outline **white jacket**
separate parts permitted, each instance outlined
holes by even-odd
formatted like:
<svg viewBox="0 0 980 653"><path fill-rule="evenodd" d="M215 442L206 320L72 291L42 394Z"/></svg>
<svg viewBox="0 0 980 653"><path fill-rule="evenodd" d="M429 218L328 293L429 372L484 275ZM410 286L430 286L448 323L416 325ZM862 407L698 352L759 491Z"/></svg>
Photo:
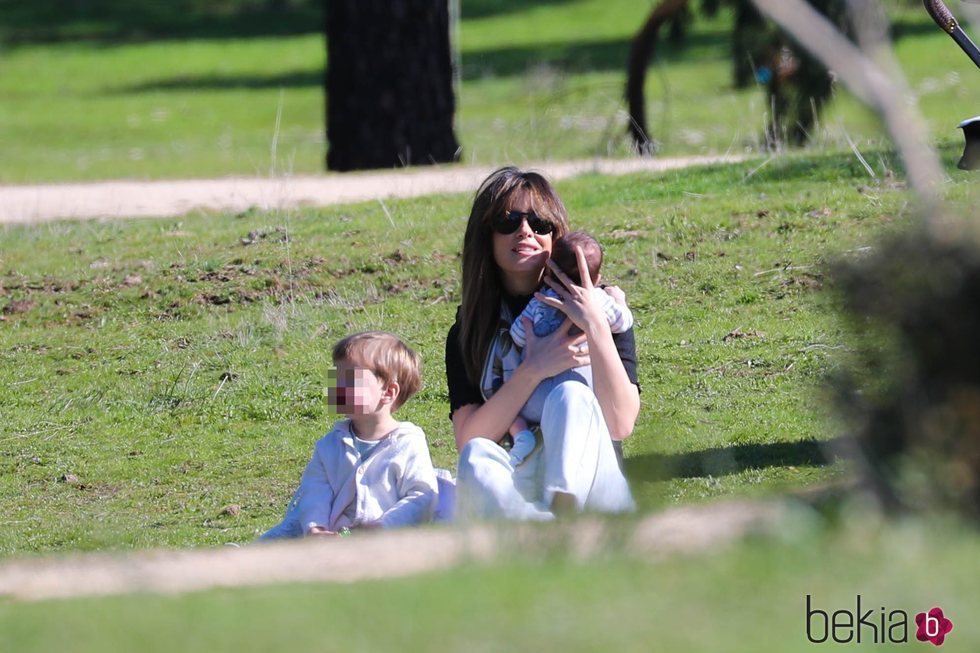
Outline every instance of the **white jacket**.
<svg viewBox="0 0 980 653"><path fill-rule="evenodd" d="M263 535L262 539L304 535L312 525L324 526L332 531L376 521L386 528L414 525L431 519L437 496L437 482L423 431L411 422L401 422L396 430L387 436L362 459L354 445L354 437L349 418L336 422L331 431L317 442L311 459L304 472L299 487L289 505L284 521Z"/></svg>

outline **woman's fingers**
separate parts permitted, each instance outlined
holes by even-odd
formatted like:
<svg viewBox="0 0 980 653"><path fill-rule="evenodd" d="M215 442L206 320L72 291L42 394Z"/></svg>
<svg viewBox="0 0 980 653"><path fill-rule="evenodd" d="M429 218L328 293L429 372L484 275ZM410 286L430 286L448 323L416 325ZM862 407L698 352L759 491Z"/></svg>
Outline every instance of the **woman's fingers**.
<svg viewBox="0 0 980 653"><path fill-rule="evenodd" d="M566 293L568 293L568 289L560 283L555 281L552 277L546 276L543 280L545 284L549 286L557 295L563 299L567 298L566 297Z"/></svg>
<svg viewBox="0 0 980 653"><path fill-rule="evenodd" d="M547 264L555 277L560 281L563 286L562 290L572 290L576 285L552 259L548 259ZM545 281L554 289L558 291L557 283L556 285L552 279L545 277Z"/></svg>
<svg viewBox="0 0 980 653"><path fill-rule="evenodd" d="M576 287L580 287L589 292L593 287L592 280L589 272L587 260L583 250L580 246L576 246L574 250L576 258L579 276L581 283L577 284L571 280L565 272L550 258L547 263L554 275L568 291L572 291ZM556 285L547 278L544 280L554 289L558 291Z"/></svg>
<svg viewBox="0 0 980 653"><path fill-rule="evenodd" d="M565 319L554 332L546 336L540 337L534 335L532 325L529 321L524 323L527 335L527 343L525 347L525 361L541 372L544 377L553 376L570 368L590 364L587 345L587 339L584 333L569 334L571 330L575 325L571 320Z"/></svg>
<svg viewBox="0 0 980 653"><path fill-rule="evenodd" d="M532 351L537 351L538 336L534 333L533 322L529 317L520 317L523 323L525 336L525 354L530 355Z"/></svg>
<svg viewBox="0 0 980 653"><path fill-rule="evenodd" d="M593 287L591 276L589 272L588 264L583 250L579 245L574 248L578 265L579 277L581 281L581 286L587 291L591 291Z"/></svg>
<svg viewBox="0 0 980 653"><path fill-rule="evenodd" d="M563 310L563 302L556 298L537 292L534 296L538 301L548 306L561 310Z"/></svg>
<svg viewBox="0 0 980 653"><path fill-rule="evenodd" d="M528 339L532 338L537 339L533 329L533 322L531 318L525 316L520 318L522 320L526 335Z"/></svg>
<svg viewBox="0 0 980 653"><path fill-rule="evenodd" d="M572 345L580 344L586 340L584 333L580 333L574 336L569 336L570 330L576 325L569 319L564 319L552 333L546 336L542 337L533 336L535 341L547 340L557 342L567 340L565 344ZM527 334L533 334L533 327L529 319L525 326ZM562 304L553 298L543 296L542 298L555 302L559 308Z"/></svg>
<svg viewBox="0 0 980 653"><path fill-rule="evenodd" d="M559 343L559 345L572 354L577 355L581 353L588 354L588 349L587 338L584 332L579 331L574 335L570 335L571 329L577 326L570 319L566 319L562 323L556 330L553 335Z"/></svg>

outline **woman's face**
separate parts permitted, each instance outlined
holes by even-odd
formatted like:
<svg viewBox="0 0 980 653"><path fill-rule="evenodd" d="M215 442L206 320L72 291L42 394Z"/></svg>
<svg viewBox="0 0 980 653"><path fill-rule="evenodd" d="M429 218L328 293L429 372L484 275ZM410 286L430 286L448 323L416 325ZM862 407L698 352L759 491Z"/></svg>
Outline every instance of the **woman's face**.
<svg viewBox="0 0 980 653"><path fill-rule="evenodd" d="M513 234L501 234L494 231L492 235L494 259L501 272L505 290L511 294L531 294L538 286L546 263L551 254L553 238L551 234L535 234L525 218ZM529 194L519 191L514 194L505 210L531 213L533 209Z"/></svg>

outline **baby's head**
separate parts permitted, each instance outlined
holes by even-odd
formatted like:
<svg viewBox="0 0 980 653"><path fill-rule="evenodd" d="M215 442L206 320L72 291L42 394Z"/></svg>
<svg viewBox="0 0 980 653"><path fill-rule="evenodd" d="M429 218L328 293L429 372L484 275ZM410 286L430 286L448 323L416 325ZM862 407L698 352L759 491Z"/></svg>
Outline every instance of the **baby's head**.
<svg viewBox="0 0 980 653"><path fill-rule="evenodd" d="M332 349L332 359L337 371L331 372L330 403L341 413L359 414L376 411L383 399L388 399L393 413L421 388L421 363L419 355L392 333L381 331L368 331L351 335L341 340Z"/></svg>
<svg viewBox="0 0 980 653"><path fill-rule="evenodd" d="M593 284L598 283L603 257L602 248L595 238L583 231L573 231L556 240L553 244L551 258L575 284L581 285L582 281L579 274L578 260L576 256L575 247L581 248L584 254L590 278Z"/></svg>

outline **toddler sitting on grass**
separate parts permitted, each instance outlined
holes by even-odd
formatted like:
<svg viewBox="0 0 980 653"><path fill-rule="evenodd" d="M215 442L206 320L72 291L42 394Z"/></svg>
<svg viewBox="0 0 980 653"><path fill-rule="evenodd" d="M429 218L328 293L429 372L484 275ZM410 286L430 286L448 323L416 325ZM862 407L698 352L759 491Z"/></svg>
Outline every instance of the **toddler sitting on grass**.
<svg viewBox="0 0 980 653"><path fill-rule="evenodd" d="M398 421L391 415L421 388L420 358L393 333L370 331L347 336L333 347L332 356L335 367L328 392L329 400L338 413L348 416L336 422L328 433L318 441L282 522L262 535L261 540L289 537L310 536L328 537L348 533L351 529L392 528L413 525L431 520L438 493L437 476L432 464L423 430L411 423Z"/></svg>

